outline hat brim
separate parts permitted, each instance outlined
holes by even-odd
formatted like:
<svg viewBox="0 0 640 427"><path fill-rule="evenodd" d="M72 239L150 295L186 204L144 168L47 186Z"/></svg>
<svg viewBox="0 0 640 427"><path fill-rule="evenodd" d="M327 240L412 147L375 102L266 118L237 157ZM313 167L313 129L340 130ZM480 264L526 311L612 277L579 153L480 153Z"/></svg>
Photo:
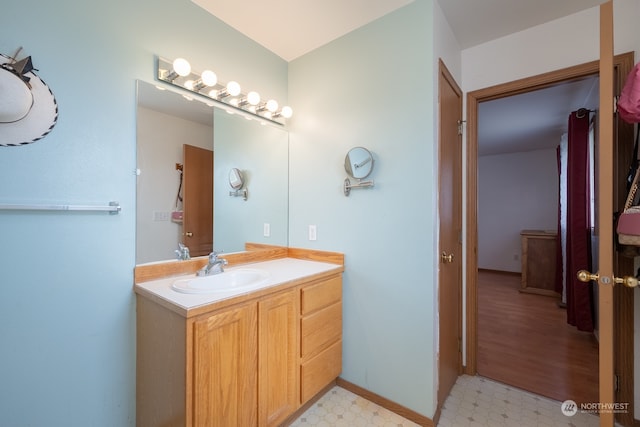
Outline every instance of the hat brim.
<svg viewBox="0 0 640 427"><path fill-rule="evenodd" d="M20 120L9 123L0 123L0 146L17 146L29 144L40 140L50 133L57 121L58 117L58 108L56 100L52 92L46 83L32 71L23 74L31 79L29 81L33 98L33 105L27 115ZM13 61L4 55L0 54L0 65ZM7 69L0 68L0 73L11 73Z"/></svg>

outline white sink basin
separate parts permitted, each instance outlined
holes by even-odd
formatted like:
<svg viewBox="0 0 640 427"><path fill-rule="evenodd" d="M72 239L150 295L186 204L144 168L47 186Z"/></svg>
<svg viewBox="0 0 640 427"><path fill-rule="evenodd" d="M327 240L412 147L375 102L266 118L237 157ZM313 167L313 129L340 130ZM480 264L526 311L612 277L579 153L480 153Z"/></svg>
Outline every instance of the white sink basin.
<svg viewBox="0 0 640 427"><path fill-rule="evenodd" d="M172 289L178 292L192 294L203 294L224 292L249 289L261 285L269 278L270 274L266 270L249 268L241 268L243 269L228 270L223 273L207 276L176 280L172 285Z"/></svg>

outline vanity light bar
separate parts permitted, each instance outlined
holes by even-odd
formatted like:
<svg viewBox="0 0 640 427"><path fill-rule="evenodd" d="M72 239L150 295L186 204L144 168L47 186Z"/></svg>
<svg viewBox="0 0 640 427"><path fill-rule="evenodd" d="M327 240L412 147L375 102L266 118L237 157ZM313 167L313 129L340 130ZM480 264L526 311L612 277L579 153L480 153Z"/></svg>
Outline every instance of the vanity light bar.
<svg viewBox="0 0 640 427"><path fill-rule="evenodd" d="M219 82L214 72L206 70L199 74L193 72L189 63L184 58L179 58L173 61L158 57L156 67L157 71L156 75L157 79L229 107L257 117L261 120L266 120L280 125L284 124L283 120L292 117L293 111L289 106L279 107L278 102L272 99L264 101L256 91L250 91L245 94L237 82L231 81L226 84Z"/></svg>

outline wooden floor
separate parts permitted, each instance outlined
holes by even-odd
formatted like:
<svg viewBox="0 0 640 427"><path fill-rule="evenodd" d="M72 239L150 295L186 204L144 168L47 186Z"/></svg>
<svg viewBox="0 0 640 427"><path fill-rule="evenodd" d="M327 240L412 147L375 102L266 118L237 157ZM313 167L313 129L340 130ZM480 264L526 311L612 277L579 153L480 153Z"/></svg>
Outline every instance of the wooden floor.
<svg viewBox="0 0 640 427"><path fill-rule="evenodd" d="M598 346L593 334L579 331L566 323L566 310L558 307L557 298L520 292L520 274L480 271L478 281L478 374L537 394L561 401L571 399L578 403L598 402Z"/></svg>

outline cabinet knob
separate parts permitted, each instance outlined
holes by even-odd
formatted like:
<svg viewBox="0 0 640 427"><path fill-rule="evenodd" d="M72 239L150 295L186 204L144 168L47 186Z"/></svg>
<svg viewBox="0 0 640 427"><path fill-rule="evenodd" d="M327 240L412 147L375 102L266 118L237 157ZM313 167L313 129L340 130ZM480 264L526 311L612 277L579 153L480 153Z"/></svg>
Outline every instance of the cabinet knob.
<svg viewBox="0 0 640 427"><path fill-rule="evenodd" d="M193 237L193 233L191 232L187 232L184 234L188 237Z"/></svg>

